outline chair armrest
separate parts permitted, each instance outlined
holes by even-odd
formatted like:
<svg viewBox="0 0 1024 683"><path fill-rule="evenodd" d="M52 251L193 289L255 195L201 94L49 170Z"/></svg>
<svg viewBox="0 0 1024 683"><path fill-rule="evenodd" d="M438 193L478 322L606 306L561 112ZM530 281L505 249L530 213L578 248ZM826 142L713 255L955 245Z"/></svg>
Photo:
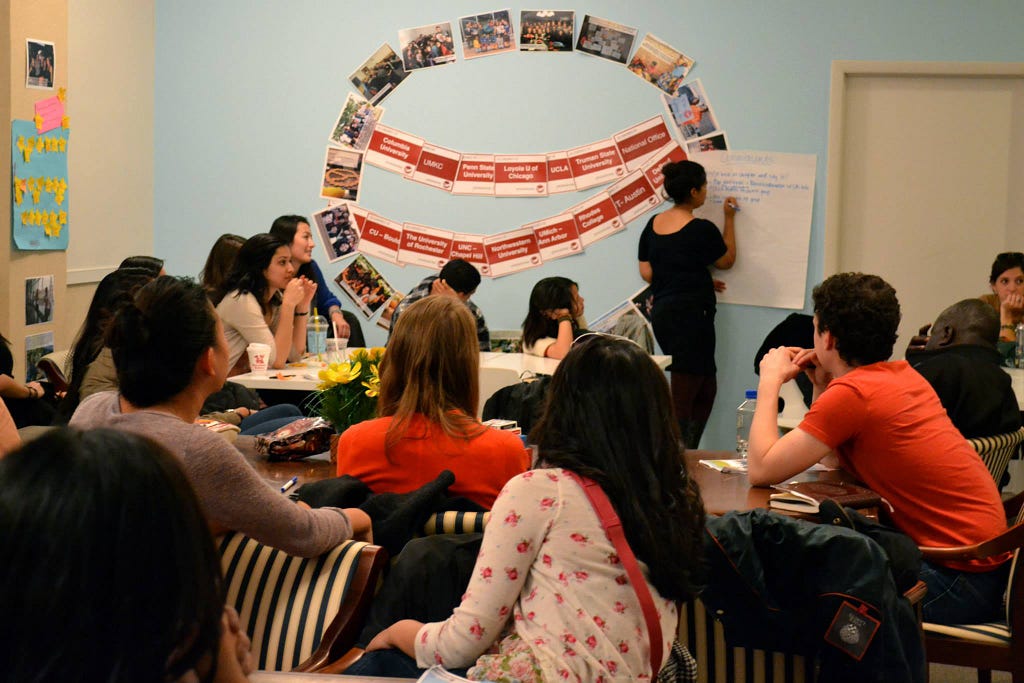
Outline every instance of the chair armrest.
<svg viewBox="0 0 1024 683"><path fill-rule="evenodd" d="M1024 543L1024 523L1019 523L994 538L975 545L942 548L926 547L919 547L925 560L955 560L984 559L1019 549Z"/></svg>
<svg viewBox="0 0 1024 683"><path fill-rule="evenodd" d="M316 669L313 673L322 674L341 674L362 657L365 651L361 648L357 647L353 647L340 658L325 665L321 668Z"/></svg>

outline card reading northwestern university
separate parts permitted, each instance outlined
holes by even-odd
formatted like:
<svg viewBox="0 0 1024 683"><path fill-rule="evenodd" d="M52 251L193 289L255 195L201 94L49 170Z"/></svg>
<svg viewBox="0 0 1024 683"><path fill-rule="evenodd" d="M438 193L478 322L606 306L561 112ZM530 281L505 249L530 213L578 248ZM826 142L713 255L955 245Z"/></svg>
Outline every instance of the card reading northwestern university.
<svg viewBox="0 0 1024 683"><path fill-rule="evenodd" d="M625 176L626 172L625 166L613 140L607 139L584 146L568 150L567 153L577 190L583 190L619 179Z"/></svg>
<svg viewBox="0 0 1024 683"><path fill-rule="evenodd" d="M539 266L542 262L535 235L532 230L525 228L520 228L484 238L484 245L491 271L491 276L495 278Z"/></svg>
<svg viewBox="0 0 1024 683"><path fill-rule="evenodd" d="M583 249L575 219L571 213L565 213L524 225L523 229L531 229L535 234L539 250L544 261L548 261L563 257L582 253Z"/></svg>
<svg viewBox="0 0 1024 683"><path fill-rule="evenodd" d="M494 155L486 154L462 154L459 166L452 190L453 194L494 196Z"/></svg>
<svg viewBox="0 0 1024 683"><path fill-rule="evenodd" d="M398 257L398 253L402 240L402 225L398 223L371 212L365 218L360 234L359 251L365 254L370 255L401 265Z"/></svg>
<svg viewBox="0 0 1024 683"><path fill-rule="evenodd" d="M470 263L479 270L482 275L490 277L491 273L484 246L484 236L464 233L454 233L452 240L450 259L461 259Z"/></svg>
<svg viewBox="0 0 1024 683"><path fill-rule="evenodd" d="M503 196L507 197L520 196L542 197L547 195L547 162L546 155L495 155L495 196Z"/></svg>
<svg viewBox="0 0 1024 683"><path fill-rule="evenodd" d="M422 139L383 125L378 125L372 135L365 156L365 162L391 172L410 178L415 171L424 142Z"/></svg>
<svg viewBox="0 0 1024 683"><path fill-rule="evenodd" d="M419 158L416 170L412 176L412 180L451 192L459 166L461 156L459 152L433 145L429 143L424 143Z"/></svg>
<svg viewBox="0 0 1024 683"><path fill-rule="evenodd" d="M555 152L546 154L547 160L547 169L548 193L553 194L577 191L576 186L566 152Z"/></svg>
<svg viewBox="0 0 1024 683"><path fill-rule="evenodd" d="M613 201L607 192L600 192L589 199L567 210L575 218L583 246L587 247L600 240L625 228L625 224L621 219L618 214Z"/></svg>
<svg viewBox="0 0 1024 683"><path fill-rule="evenodd" d="M639 168L653 157L665 146L674 142L662 116L655 116L648 120L615 134L613 138L629 172Z"/></svg>
<svg viewBox="0 0 1024 683"><path fill-rule="evenodd" d="M403 264L419 266L439 270L450 260L452 241L454 234L449 231L411 223L403 223L402 240L398 255L399 259Z"/></svg>
<svg viewBox="0 0 1024 683"><path fill-rule="evenodd" d="M659 193L656 193L644 174L638 169L619 182L611 186L608 191L623 222L628 223L643 214L653 209L662 203L662 199Z"/></svg>
<svg viewBox="0 0 1024 683"><path fill-rule="evenodd" d="M641 169L655 191L661 194L664 184L664 177L662 173L662 167L671 162L677 162L687 159L687 153L674 141L661 150L649 161L644 164Z"/></svg>

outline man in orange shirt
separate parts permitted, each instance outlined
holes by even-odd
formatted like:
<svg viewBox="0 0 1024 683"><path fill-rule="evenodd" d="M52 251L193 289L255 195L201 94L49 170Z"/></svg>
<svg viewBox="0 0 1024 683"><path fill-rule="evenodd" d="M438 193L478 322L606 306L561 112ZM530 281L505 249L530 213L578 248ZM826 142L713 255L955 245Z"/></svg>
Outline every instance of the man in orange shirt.
<svg viewBox="0 0 1024 683"><path fill-rule="evenodd" d="M985 465L950 421L931 385L904 361L889 362L901 314L894 289L880 277L858 273L840 273L829 278L814 289L814 349L787 347L772 349L761 361L757 406L751 430L748 454L750 484L767 485L781 482L824 459L836 461L892 504L892 521L920 546L947 547L978 543L1006 530L1006 521L998 491ZM939 623L974 623L992 620L998 611L1007 580L1008 564L1003 556L992 560L922 564L921 579L929 586L924 605L924 620ZM779 387L803 372L813 383L812 406L798 427L780 438L777 429Z"/></svg>

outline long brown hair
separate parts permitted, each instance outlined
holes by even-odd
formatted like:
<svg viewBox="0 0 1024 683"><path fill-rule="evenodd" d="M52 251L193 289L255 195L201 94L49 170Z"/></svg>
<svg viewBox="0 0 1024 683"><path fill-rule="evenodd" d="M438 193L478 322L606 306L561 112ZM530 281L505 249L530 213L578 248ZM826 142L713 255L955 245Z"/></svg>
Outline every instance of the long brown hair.
<svg viewBox="0 0 1024 683"><path fill-rule="evenodd" d="M455 298L446 296L431 296L411 304L402 314L397 322L381 364L381 381L378 409L379 415L393 417L386 436L386 447L390 448L404 436L412 416L418 413L452 437L471 439L486 429L475 418L479 396L479 345L474 318L464 303Z"/></svg>

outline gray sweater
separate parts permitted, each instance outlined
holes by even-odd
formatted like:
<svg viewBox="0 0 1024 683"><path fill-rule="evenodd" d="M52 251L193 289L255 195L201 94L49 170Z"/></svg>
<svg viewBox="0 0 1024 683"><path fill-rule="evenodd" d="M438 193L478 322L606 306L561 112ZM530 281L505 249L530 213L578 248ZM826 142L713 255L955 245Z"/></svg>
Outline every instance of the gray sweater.
<svg viewBox="0 0 1024 683"><path fill-rule="evenodd" d="M160 443L179 458L202 506L209 523L241 532L264 544L297 556L314 557L327 551L351 537L352 531L348 518L341 509L329 507L311 510L298 506L262 479L235 447L203 426L187 423L168 413L146 410L122 414L117 392L103 392L91 396L80 404L70 421L70 426L82 429L105 427L125 430L149 437Z"/></svg>

